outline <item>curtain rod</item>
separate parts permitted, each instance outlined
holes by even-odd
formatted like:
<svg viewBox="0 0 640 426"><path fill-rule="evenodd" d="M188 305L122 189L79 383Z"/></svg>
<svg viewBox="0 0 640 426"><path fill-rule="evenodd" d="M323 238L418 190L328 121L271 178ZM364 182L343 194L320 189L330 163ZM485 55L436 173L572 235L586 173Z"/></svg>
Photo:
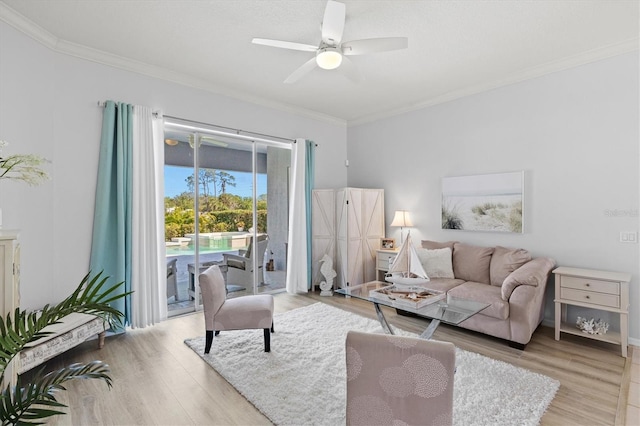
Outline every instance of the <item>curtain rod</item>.
<svg viewBox="0 0 640 426"><path fill-rule="evenodd" d="M294 139L285 138L261 133L248 131L207 123L196 121L168 115L164 115L161 117L177 120L194 124L201 125L223 129L229 132L234 132L238 136L242 136L242 134L249 137L253 135L263 137L277 139L289 142L296 143L296 140ZM105 107L107 102L103 101L98 101L97 103L99 107ZM157 119L160 114L161 113L157 111L152 113ZM315 146L318 147L318 143L314 143ZM118 106L118 103L115 103L116 107Z"/></svg>
<svg viewBox="0 0 640 426"><path fill-rule="evenodd" d="M291 139L277 136L237 129L219 125L192 120L182 118L173 116L166 115L162 115L162 118L165 118L177 120L184 122L210 127L214 127L219 129L223 129L224 131L231 132L238 136L244 135L249 137L251 136L264 137L288 142L295 143L295 139ZM99 107L105 107L107 102L103 101L98 101L97 103ZM157 111L152 113L157 119L160 114L161 113ZM117 108L118 103L115 103Z"/></svg>
<svg viewBox="0 0 640 426"><path fill-rule="evenodd" d="M233 133L239 136L243 135L248 136L254 136L273 139L295 143L295 139L292 139L255 132L248 131L214 124L201 122L168 115L163 115L163 118L167 118L202 126L213 127L219 129L223 129L224 131ZM158 115L157 111L154 115Z"/></svg>

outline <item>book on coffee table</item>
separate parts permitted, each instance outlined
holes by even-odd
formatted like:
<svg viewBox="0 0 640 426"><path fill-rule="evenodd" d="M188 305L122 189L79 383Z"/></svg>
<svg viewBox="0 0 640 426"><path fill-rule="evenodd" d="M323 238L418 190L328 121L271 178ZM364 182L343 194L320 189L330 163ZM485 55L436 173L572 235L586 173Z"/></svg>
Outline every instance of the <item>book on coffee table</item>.
<svg viewBox="0 0 640 426"><path fill-rule="evenodd" d="M403 307L407 307L417 309L435 302L442 300L446 298L446 293L440 291L418 287L405 287L399 288L393 285L370 291L369 297L392 302L394 306Z"/></svg>

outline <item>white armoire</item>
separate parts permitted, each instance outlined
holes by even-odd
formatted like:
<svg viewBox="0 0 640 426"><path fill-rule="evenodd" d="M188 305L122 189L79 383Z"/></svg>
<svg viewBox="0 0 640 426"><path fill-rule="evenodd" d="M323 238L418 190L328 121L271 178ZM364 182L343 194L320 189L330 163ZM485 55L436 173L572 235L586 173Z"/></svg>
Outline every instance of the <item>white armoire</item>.
<svg viewBox="0 0 640 426"><path fill-rule="evenodd" d="M314 190L313 205L313 256L313 282L314 286L324 279L319 272L319 260L327 253L334 261L334 268L337 274L335 287L343 287L356 285L376 279L376 250L380 248L380 239L385 236L384 206L384 189L354 188L348 187L332 190Z"/></svg>
<svg viewBox="0 0 640 426"><path fill-rule="evenodd" d="M0 229L0 314L5 321L9 312L13 313L20 303L20 245L18 239L19 232L15 230L4 230ZM16 373L14 368L15 358L5 369L3 387L5 387L10 382L15 384Z"/></svg>

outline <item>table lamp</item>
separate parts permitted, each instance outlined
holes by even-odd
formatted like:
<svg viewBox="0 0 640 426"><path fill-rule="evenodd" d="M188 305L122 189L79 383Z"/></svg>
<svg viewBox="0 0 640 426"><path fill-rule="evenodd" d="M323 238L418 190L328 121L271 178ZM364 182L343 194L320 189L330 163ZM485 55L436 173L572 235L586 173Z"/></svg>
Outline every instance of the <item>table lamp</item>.
<svg viewBox="0 0 640 426"><path fill-rule="evenodd" d="M401 244L403 244L403 227L412 227L413 225L409 216L408 211L404 210L396 210L392 221L390 226L401 227Z"/></svg>

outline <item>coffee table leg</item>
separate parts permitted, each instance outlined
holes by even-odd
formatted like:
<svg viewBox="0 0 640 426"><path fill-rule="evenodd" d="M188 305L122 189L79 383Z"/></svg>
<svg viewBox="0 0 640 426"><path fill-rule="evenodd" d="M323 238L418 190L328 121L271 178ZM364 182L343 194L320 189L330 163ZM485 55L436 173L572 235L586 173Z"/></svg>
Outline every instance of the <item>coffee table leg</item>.
<svg viewBox="0 0 640 426"><path fill-rule="evenodd" d="M378 303L374 303L375 308L378 319L382 326L383 330L389 334L394 335L394 333L387 321Z"/></svg>
<svg viewBox="0 0 640 426"><path fill-rule="evenodd" d="M436 329L440 323L440 320L436 319L432 319L429 325L425 330L419 337L427 340L430 340Z"/></svg>

